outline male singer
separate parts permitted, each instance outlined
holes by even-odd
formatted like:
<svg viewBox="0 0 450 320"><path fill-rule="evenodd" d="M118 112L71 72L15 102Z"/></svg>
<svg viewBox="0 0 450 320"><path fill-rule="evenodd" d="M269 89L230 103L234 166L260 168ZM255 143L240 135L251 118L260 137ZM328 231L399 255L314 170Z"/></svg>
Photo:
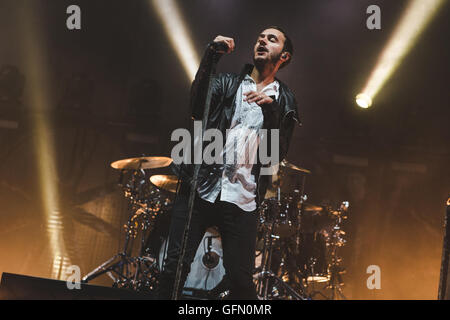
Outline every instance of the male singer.
<svg viewBox="0 0 450 320"><path fill-rule="evenodd" d="M225 271L229 286L231 299L257 299L252 277L255 260L255 249L257 222L257 209L267 187L269 175L260 175L262 165L260 161L250 161L249 157L256 157L260 139L253 134L260 129L279 130L279 161L283 159L287 153L295 122L299 123L296 99L287 86L275 77L279 69L289 64L293 55L293 45L286 33L280 27L269 27L258 35L253 51L253 65L246 65L240 74L222 73L213 78L211 86L211 100L207 128L217 128L223 133L224 143L223 154L225 158L230 157L232 152L236 162L211 165L202 164L198 180L198 184L192 217L183 264L181 282L182 288L197 250L207 228L213 225L217 226L221 235ZM177 173L183 180L173 209L165 267L160 280L159 295L160 299L171 299L184 229L188 216L189 180L193 172L183 165L175 167ZM208 76L212 62L216 63L225 53L230 54L235 50L235 41L230 37L218 36L209 44L191 88L191 104L192 117L196 120L202 120L209 82ZM252 139L241 139L245 135L251 135Z"/></svg>

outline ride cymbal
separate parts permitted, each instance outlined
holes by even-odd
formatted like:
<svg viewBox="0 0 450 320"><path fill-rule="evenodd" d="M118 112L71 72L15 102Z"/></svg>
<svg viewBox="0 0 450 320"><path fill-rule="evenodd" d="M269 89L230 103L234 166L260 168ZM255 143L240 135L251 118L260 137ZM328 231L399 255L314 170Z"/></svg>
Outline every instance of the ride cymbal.
<svg viewBox="0 0 450 320"><path fill-rule="evenodd" d="M140 157L136 158L132 158L120 160L111 163L111 167L115 169L122 170L129 170L150 169L161 168L169 166L172 162L172 159L167 157Z"/></svg>
<svg viewBox="0 0 450 320"><path fill-rule="evenodd" d="M311 172L311 171L304 168L299 167L294 165L286 160L284 160L280 162L280 166L284 168L290 169L296 171L305 173L310 174Z"/></svg>

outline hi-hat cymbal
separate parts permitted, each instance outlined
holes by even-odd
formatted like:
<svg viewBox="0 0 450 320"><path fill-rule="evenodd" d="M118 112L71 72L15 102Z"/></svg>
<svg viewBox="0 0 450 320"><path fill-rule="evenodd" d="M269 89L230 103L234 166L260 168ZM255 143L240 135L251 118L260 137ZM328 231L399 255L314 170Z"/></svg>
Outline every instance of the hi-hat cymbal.
<svg viewBox="0 0 450 320"><path fill-rule="evenodd" d="M174 175L154 175L150 177L150 181L157 187L166 191L174 193L176 192L178 180L178 177Z"/></svg>
<svg viewBox="0 0 450 320"><path fill-rule="evenodd" d="M132 158L120 160L111 163L111 167L115 169L122 170L126 169L127 170L151 169L166 167L172 163L172 159L167 157L140 157L136 158Z"/></svg>
<svg viewBox="0 0 450 320"><path fill-rule="evenodd" d="M287 168L292 170L309 174L312 172L306 169L296 166L284 159L284 160L280 162L280 166L284 168Z"/></svg>

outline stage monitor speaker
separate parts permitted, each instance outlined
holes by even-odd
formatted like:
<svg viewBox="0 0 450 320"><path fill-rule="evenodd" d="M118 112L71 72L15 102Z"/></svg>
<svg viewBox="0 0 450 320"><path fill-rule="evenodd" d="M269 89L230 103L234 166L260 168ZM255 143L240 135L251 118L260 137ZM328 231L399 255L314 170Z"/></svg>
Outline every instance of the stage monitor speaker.
<svg viewBox="0 0 450 320"><path fill-rule="evenodd" d="M450 197L447 201L446 214L444 224L444 230L443 247L441 264L440 275L439 287L438 298L440 300L450 300L450 270L449 266L450 242Z"/></svg>
<svg viewBox="0 0 450 320"><path fill-rule="evenodd" d="M80 284L80 289L68 289L66 281L41 278L9 273L3 273L0 284L0 300L151 300L150 296L127 290L86 284Z"/></svg>

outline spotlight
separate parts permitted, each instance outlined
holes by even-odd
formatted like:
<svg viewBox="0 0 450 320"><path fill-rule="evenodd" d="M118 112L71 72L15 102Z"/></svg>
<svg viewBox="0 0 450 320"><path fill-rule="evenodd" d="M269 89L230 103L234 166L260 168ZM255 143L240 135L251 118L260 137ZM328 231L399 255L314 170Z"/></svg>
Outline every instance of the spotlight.
<svg viewBox="0 0 450 320"><path fill-rule="evenodd" d="M356 96L356 102L360 107L365 109L369 108L372 104L372 100L370 96L364 93L361 93Z"/></svg>
<svg viewBox="0 0 450 320"><path fill-rule="evenodd" d="M194 79L200 60L193 46L190 35L189 35L182 16L175 0L149 0L149 2L156 11L165 29L166 33L184 68L191 82Z"/></svg>
<svg viewBox="0 0 450 320"><path fill-rule="evenodd" d="M430 0L426 1L420 0L411 0L400 21L382 52L375 67L371 73L362 92L372 100L385 84L401 63L405 56L410 51L417 41L420 35L432 19L440 7L446 1L442 0ZM367 98L357 99L358 106L364 107L367 103ZM364 104L362 106L358 101L360 101ZM367 105L370 106L371 102Z"/></svg>

